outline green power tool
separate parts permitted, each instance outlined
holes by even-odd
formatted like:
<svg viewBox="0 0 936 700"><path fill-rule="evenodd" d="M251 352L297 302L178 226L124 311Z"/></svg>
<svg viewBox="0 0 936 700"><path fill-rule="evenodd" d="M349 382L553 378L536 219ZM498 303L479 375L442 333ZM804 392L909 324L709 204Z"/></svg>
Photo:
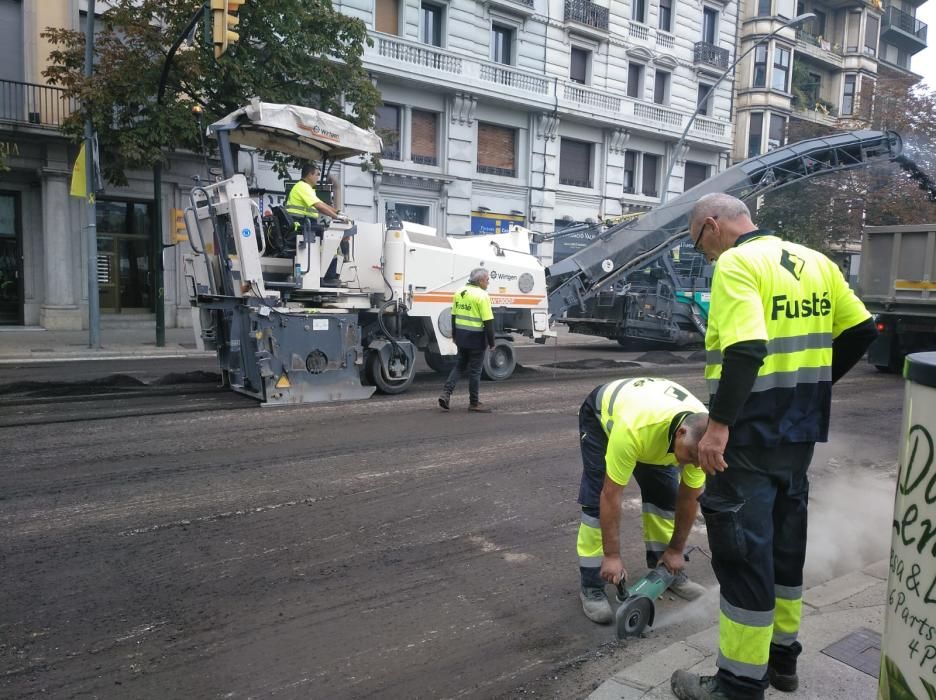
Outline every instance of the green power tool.
<svg viewBox="0 0 936 700"><path fill-rule="evenodd" d="M616 632L618 639L625 639L639 636L646 627L653 624L655 613L654 601L668 588L675 578L666 568L661 566L651 571L636 582L633 586L627 587L624 579L617 583L617 600L620 604L615 614Z"/></svg>

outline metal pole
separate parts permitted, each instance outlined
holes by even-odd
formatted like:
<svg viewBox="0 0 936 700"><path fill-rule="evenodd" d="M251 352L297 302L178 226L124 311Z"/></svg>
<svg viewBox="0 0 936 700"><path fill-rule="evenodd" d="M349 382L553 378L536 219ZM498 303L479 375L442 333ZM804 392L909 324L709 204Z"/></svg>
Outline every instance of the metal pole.
<svg viewBox="0 0 936 700"><path fill-rule="evenodd" d="M95 170L93 140L93 125L89 108L85 120L85 144L86 210L87 223L86 234L88 289L89 328L89 348L100 348L100 314L97 263ZM93 70L94 29L95 23L95 0L88 0L86 31L85 36L85 62L84 73L86 78L91 78Z"/></svg>
<svg viewBox="0 0 936 700"><path fill-rule="evenodd" d="M785 29L796 26L815 17L815 13L805 13L790 20L772 32L755 41L747 50L740 54L730 66L723 72L712 86L709 93L714 97L716 87L729 75L745 56L749 54L752 50ZM680 138L673 150L672 157L669 161L667 171L663 181L663 190L660 204L667 202L670 178L677 158L695 118L700 112L702 105L697 103L697 107L687 122Z"/></svg>
<svg viewBox="0 0 936 700"><path fill-rule="evenodd" d="M154 226L153 251L155 270L156 347L165 347L165 293L163 251L162 196L162 162L159 158L153 165L154 201L153 224ZM171 47L165 60L161 73L156 102L157 111L162 104L171 63L176 52L188 35L193 31L208 3L202 3L189 21L184 30Z"/></svg>

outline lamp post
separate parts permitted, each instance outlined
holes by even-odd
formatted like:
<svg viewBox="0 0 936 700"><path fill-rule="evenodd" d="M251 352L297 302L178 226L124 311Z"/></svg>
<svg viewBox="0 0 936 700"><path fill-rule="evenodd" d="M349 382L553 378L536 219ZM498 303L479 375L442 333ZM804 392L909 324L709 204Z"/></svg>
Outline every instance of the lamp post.
<svg viewBox="0 0 936 700"><path fill-rule="evenodd" d="M718 78L712 86L709 92L713 95L717 87L754 48L767 41L786 28L795 27L809 20L813 19L817 16L812 12L799 15L791 19L773 31L754 42L747 50L740 54ZM701 105L697 103L697 107L687 122L682 134L673 151L663 183L663 189L661 203L666 202L669 188L669 183L676 160L695 118L700 113Z"/></svg>

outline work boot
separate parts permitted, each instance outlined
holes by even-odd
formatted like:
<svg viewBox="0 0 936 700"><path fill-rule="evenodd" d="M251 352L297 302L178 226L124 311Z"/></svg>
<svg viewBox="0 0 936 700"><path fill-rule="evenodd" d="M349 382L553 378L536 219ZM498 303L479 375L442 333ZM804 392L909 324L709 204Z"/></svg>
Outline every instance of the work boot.
<svg viewBox="0 0 936 700"><path fill-rule="evenodd" d="M609 601L604 591L603 587L583 587L580 592L580 597L585 615L591 620L599 624L610 624L613 619L613 612Z"/></svg>
<svg viewBox="0 0 936 700"><path fill-rule="evenodd" d="M488 407L484 404L479 402L480 403L472 404L470 405L468 410L472 412L485 413L491 413L492 409Z"/></svg>
<svg viewBox="0 0 936 700"><path fill-rule="evenodd" d="M439 396L438 401L438 405L444 410L448 411L450 407L449 403L450 399L450 395L445 393L444 393Z"/></svg>
<svg viewBox="0 0 936 700"><path fill-rule="evenodd" d="M695 600L702 596L707 590L704 586L695 582L691 581L685 571L680 571L675 577L669 588L674 594L683 599L689 601Z"/></svg>
<svg viewBox="0 0 936 700"><path fill-rule="evenodd" d="M715 676L700 676L685 670L676 670L671 678L671 688L674 695L681 700L732 700L732 696L723 689ZM756 698L763 699L763 692Z"/></svg>
<svg viewBox="0 0 936 700"><path fill-rule="evenodd" d="M802 650L802 646L798 642L794 642L789 648L771 643L768 665L768 678L771 686L782 692L795 692L798 688L797 657Z"/></svg>

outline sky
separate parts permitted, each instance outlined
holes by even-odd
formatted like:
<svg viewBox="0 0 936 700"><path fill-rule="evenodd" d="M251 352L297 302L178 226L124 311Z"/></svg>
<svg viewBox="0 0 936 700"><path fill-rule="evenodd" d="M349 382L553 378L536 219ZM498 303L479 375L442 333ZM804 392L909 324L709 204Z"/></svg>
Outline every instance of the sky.
<svg viewBox="0 0 936 700"><path fill-rule="evenodd" d="M917 18L928 25L928 45L926 49L912 57L911 70L923 76L930 90L936 90L936 0L929 0L917 9Z"/></svg>

